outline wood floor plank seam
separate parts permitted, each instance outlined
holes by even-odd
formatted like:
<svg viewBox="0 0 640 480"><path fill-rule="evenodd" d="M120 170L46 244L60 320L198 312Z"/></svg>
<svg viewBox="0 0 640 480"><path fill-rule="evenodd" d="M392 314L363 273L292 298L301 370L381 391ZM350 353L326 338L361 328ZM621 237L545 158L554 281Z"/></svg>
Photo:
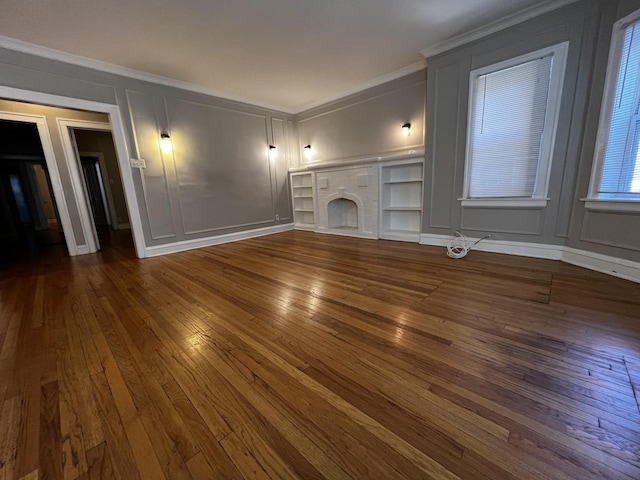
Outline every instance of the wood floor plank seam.
<svg viewBox="0 0 640 480"><path fill-rule="evenodd" d="M0 265L0 479L107 479L326 479L589 480L632 480L640 477L640 285L559 262L473 251L462 260L449 259L443 248L293 231L138 261L129 231L100 231L100 253L69 258L61 245L30 257L12 259Z"/></svg>

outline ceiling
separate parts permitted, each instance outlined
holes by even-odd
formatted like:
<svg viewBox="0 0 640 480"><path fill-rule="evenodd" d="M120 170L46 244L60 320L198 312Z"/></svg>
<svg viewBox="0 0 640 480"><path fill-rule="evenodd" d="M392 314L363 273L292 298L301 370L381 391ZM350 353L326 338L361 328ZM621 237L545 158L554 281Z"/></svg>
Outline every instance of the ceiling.
<svg viewBox="0 0 640 480"><path fill-rule="evenodd" d="M448 39L532 7L548 8L568 1L544 0L170 0L32 0L26 1L2 0L0 35L71 54L183 82L229 97L290 112L296 112L423 66L425 61L419 51Z"/></svg>

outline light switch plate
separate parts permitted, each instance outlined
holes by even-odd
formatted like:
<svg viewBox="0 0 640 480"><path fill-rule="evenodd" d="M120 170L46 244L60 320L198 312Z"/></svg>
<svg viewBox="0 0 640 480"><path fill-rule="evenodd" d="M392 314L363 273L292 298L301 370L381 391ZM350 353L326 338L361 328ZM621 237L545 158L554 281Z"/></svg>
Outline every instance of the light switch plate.
<svg viewBox="0 0 640 480"><path fill-rule="evenodd" d="M131 167L136 168L146 168L146 164L144 159L136 159L132 158L131 157L130 162Z"/></svg>

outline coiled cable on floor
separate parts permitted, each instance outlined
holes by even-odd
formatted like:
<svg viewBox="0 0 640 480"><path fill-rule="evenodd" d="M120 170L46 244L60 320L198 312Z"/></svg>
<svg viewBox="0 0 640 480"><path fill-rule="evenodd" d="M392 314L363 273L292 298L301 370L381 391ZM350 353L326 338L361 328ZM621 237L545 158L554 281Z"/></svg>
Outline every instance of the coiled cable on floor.
<svg viewBox="0 0 640 480"><path fill-rule="evenodd" d="M482 240L492 237L489 235L479 239L473 243L458 231L456 231L455 237L451 240L447 246L447 254L450 258L459 259L465 257L470 249L476 245Z"/></svg>

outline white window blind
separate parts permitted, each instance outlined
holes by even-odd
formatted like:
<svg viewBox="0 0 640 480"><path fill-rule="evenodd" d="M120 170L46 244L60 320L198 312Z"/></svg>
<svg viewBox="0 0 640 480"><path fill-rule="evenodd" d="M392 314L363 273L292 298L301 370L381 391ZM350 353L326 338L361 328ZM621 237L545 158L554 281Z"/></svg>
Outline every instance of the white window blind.
<svg viewBox="0 0 640 480"><path fill-rule="evenodd" d="M640 162L639 158L640 130L640 21L625 28L618 72L603 166L597 193L600 197L618 198L633 197L640 195Z"/></svg>
<svg viewBox="0 0 640 480"><path fill-rule="evenodd" d="M539 58L475 77L472 87L472 104L468 161L468 185L467 198L532 198L536 193L543 138L549 98L550 80L553 62L553 54L548 54Z"/></svg>

